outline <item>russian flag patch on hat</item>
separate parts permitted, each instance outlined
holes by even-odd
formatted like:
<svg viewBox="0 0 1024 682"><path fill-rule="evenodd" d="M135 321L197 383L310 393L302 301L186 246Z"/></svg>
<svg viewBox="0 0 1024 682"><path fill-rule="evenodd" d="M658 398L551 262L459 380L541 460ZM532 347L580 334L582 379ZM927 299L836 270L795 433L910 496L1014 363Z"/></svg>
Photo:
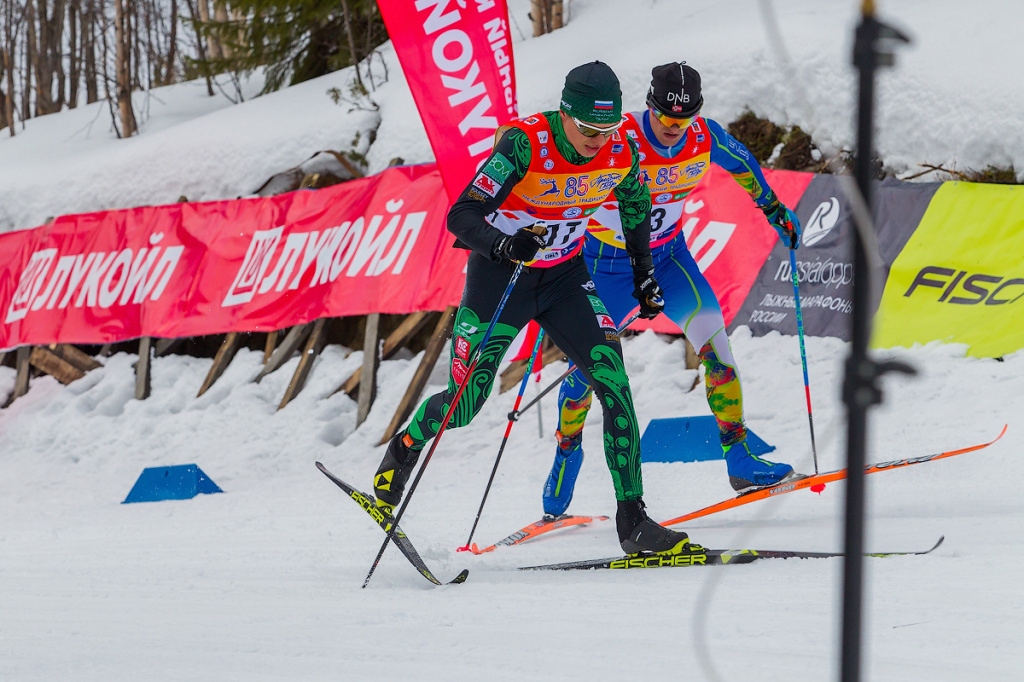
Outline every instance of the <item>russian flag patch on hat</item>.
<svg viewBox="0 0 1024 682"><path fill-rule="evenodd" d="M594 102L594 108L600 110L613 110L613 101L598 100Z"/></svg>

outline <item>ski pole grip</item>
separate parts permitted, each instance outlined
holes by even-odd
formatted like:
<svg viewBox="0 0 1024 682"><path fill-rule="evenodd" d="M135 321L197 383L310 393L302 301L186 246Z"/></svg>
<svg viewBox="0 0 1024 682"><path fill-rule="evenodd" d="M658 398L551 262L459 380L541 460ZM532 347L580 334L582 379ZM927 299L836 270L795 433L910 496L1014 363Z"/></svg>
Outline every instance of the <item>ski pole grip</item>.
<svg viewBox="0 0 1024 682"><path fill-rule="evenodd" d="M535 234L539 236L546 236L548 230L547 227L546 221L540 220L536 222L528 229Z"/></svg>

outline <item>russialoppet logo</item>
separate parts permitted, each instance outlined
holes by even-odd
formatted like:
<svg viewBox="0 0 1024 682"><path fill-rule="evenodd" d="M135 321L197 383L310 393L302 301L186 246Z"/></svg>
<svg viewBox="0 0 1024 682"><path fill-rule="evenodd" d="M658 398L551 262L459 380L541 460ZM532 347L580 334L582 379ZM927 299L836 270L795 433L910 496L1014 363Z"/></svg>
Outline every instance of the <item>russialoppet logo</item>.
<svg viewBox="0 0 1024 682"><path fill-rule="evenodd" d="M927 265L919 271L903 297L910 297L922 287L938 289L942 291L937 302L962 305L1001 305L1015 302L1024 297L1024 278L1016 277L1005 277L978 273L972 274L966 271Z"/></svg>
<svg viewBox="0 0 1024 682"><path fill-rule="evenodd" d="M803 230L802 242L806 246L810 246L818 242L830 233L836 225L840 216L840 206L836 197L831 197L830 199L819 204L815 209Z"/></svg>

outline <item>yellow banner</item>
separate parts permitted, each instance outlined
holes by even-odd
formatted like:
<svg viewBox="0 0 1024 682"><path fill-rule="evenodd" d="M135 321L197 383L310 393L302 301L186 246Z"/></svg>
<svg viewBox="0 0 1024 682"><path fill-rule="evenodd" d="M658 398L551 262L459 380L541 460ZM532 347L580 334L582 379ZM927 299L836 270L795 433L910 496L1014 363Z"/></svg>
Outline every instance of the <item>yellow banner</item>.
<svg viewBox="0 0 1024 682"><path fill-rule="evenodd" d="M892 266L878 311L872 344L876 347L906 346L936 340L969 345L968 355L983 357L1000 356L1024 348L1024 187L956 182L947 182L940 187L932 199L918 227Z"/></svg>

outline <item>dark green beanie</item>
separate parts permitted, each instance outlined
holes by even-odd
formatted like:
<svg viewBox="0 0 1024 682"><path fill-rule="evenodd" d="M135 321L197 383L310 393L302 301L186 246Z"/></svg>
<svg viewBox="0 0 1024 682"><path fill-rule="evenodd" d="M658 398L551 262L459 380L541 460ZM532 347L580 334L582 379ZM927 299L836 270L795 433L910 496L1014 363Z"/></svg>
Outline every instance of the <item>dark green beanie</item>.
<svg viewBox="0 0 1024 682"><path fill-rule="evenodd" d="M621 120L621 91L617 77L608 65L598 60L578 67L570 71L566 77L561 97L560 109L586 123L602 124L612 124Z"/></svg>

